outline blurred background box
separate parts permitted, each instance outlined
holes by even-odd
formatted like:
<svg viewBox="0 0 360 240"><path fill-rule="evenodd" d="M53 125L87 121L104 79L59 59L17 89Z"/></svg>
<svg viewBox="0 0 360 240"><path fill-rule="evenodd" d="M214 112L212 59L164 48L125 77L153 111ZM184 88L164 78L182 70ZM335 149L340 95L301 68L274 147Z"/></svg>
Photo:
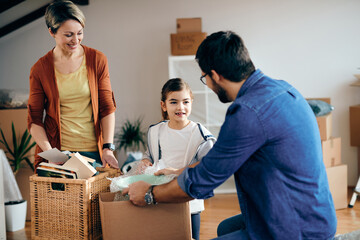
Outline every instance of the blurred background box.
<svg viewBox="0 0 360 240"><path fill-rule="evenodd" d="M194 32L202 32L202 23L201 18L178 18L176 19L177 33Z"/></svg>
<svg viewBox="0 0 360 240"><path fill-rule="evenodd" d="M329 113L329 114L322 116L316 117L316 118L320 133L320 136L321 140L328 140L332 135L332 113Z"/></svg>
<svg viewBox="0 0 360 240"><path fill-rule="evenodd" d="M360 147L360 105L353 105L355 106L350 106L349 110L350 112L350 142L351 146L356 146Z"/></svg>
<svg viewBox="0 0 360 240"><path fill-rule="evenodd" d="M182 33L172 34L170 35L171 39L171 54L174 55L195 55L198 48L202 41L206 38L207 34L208 33L202 32L195 32L191 33Z"/></svg>
<svg viewBox="0 0 360 240"><path fill-rule="evenodd" d="M342 165L326 168L330 190L332 195L336 211L338 209L342 209L347 208L348 205L347 200L347 192L348 188L347 181L347 165L343 164Z"/></svg>
<svg viewBox="0 0 360 240"><path fill-rule="evenodd" d="M325 166L325 167L329 167L336 166L341 164L341 138L339 137L331 137L330 139L322 141L322 145L323 159Z"/></svg>
<svg viewBox="0 0 360 240"><path fill-rule="evenodd" d="M321 140L328 140L332 135L332 114L330 111L330 113L323 116L316 117L317 122L319 127L320 135ZM325 102L329 104L331 104L331 99L329 98L306 98L306 100L320 100Z"/></svg>

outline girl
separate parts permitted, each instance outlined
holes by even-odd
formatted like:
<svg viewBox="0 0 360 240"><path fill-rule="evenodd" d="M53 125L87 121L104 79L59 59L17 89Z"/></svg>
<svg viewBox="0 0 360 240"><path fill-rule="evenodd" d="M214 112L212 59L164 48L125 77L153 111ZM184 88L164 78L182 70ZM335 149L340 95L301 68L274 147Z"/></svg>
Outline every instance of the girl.
<svg viewBox="0 0 360 240"><path fill-rule="evenodd" d="M167 81L162 89L161 96L161 106L163 121L149 127L148 136L148 148L144 158L140 164L142 168L153 165L162 168L170 168L174 173L178 169L180 169L198 162L203 158L212 147L216 140L214 136L204 127L200 123L196 123L188 119L191 112L193 97L192 92L188 84L178 77ZM204 204L203 200L194 199L190 202L190 206L192 226L192 237L199 240L200 226L200 212L204 210Z"/></svg>

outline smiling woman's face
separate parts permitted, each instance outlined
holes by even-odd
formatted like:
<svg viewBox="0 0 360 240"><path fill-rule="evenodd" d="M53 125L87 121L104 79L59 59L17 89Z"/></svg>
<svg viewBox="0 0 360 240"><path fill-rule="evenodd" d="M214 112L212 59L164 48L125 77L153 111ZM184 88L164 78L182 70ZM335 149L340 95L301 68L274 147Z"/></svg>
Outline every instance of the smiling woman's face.
<svg viewBox="0 0 360 240"><path fill-rule="evenodd" d="M77 21L75 20L66 20L60 27L54 35L49 29L51 35L53 36L56 42L56 46L64 52L71 53L78 51L80 44L83 39L83 28L81 24Z"/></svg>

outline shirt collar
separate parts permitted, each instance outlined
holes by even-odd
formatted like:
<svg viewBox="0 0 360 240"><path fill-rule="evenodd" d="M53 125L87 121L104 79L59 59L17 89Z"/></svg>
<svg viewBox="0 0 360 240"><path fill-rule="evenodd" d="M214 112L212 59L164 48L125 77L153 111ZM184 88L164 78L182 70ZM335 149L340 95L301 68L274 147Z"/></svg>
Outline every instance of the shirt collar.
<svg viewBox="0 0 360 240"><path fill-rule="evenodd" d="M264 73L259 69L258 69L250 75L245 81L243 85L241 87L237 96L237 98L238 98L245 94L246 91L258 81L264 76Z"/></svg>

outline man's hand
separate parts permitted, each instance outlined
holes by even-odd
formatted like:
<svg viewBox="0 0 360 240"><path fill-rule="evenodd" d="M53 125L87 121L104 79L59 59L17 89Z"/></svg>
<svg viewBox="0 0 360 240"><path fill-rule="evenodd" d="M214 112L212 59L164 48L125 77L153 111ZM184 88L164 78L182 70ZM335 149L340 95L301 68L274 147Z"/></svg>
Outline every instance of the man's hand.
<svg viewBox="0 0 360 240"><path fill-rule="evenodd" d="M129 196L130 201L135 205L138 206L146 206L147 204L145 201L145 195L149 188L150 188L151 184L147 183L143 181L139 181L129 185L129 188L124 189L122 192L123 196L124 195L128 194Z"/></svg>
<svg viewBox="0 0 360 240"><path fill-rule="evenodd" d="M118 169L119 169L118 162L114 155L112 151L108 149L103 149L103 154L102 159L103 167L105 167L107 162L111 167Z"/></svg>

